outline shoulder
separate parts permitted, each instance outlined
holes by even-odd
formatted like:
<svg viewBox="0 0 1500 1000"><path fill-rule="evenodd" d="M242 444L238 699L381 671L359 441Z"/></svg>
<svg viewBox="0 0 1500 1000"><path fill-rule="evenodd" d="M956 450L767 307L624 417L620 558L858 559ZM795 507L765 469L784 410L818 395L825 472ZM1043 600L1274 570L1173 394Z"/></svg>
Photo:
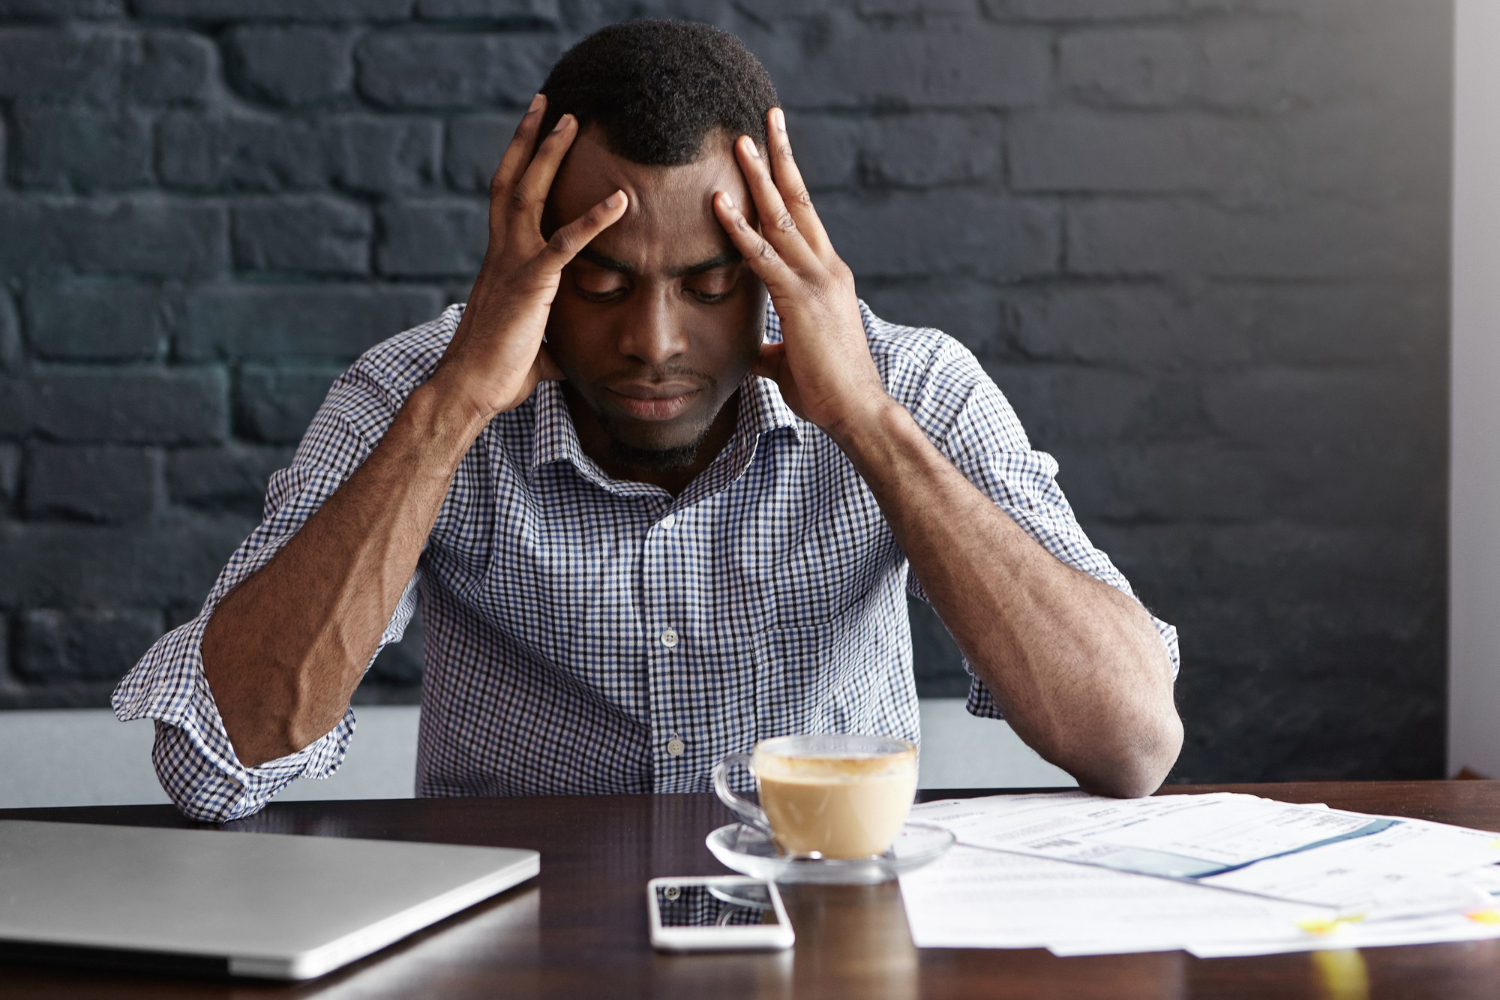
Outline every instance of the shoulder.
<svg viewBox="0 0 1500 1000"><path fill-rule="evenodd" d="M974 354L956 339L934 328L904 326L878 318L862 300L860 307L870 351L888 393L918 416L947 423L955 417L978 385L994 385Z"/></svg>
<svg viewBox="0 0 1500 1000"><path fill-rule="evenodd" d="M456 330L464 308L462 304L448 306L442 314L430 321L405 331L375 345L362 354L349 371L349 375L368 379L395 396L403 398L432 375Z"/></svg>

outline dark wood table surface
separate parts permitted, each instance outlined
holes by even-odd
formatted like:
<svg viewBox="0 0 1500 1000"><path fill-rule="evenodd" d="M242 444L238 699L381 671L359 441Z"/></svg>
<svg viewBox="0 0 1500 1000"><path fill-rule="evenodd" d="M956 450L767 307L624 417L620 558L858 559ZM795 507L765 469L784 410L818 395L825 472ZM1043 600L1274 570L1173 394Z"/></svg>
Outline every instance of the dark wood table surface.
<svg viewBox="0 0 1500 1000"><path fill-rule="evenodd" d="M787 886L783 893L797 934L796 948L784 953L661 955L650 949L643 886L654 876L724 873L702 843L707 832L732 819L711 795L641 796L280 803L223 829L533 848L542 853L541 876L324 979L298 985L168 977L0 963L0 997L153 997L318 998L417 997L847 997L871 1000L943 997L1171 998L1306 997L1346 1000L1367 997L1495 998L1500 995L1500 941L1376 949L1319 957L1307 954L1200 961L1181 952L1059 959L1042 950L918 950L911 944L897 884L857 887ZM1168 792L1239 791L1285 800L1436 820L1500 831L1500 781L1177 786ZM0 811L0 817L159 826L191 826L166 805Z"/></svg>

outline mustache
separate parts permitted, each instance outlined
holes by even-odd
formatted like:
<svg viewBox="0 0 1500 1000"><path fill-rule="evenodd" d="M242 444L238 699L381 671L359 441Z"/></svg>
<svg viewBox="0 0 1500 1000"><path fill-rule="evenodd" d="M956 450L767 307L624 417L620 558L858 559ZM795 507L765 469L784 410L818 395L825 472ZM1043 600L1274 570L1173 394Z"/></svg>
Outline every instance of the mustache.
<svg viewBox="0 0 1500 1000"><path fill-rule="evenodd" d="M709 388L715 387L718 380L712 373L682 365L669 364L662 366L614 372L605 380L606 384L620 382L663 383L686 380L698 383Z"/></svg>

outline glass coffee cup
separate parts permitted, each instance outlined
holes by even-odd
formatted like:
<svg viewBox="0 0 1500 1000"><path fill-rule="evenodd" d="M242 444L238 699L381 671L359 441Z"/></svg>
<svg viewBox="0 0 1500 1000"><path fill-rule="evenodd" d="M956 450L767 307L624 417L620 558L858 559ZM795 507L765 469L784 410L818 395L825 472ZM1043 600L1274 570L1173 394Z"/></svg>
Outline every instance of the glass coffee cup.
<svg viewBox="0 0 1500 1000"><path fill-rule="evenodd" d="M748 825L772 837L784 854L795 856L830 859L858 859L883 855L904 824L917 788L917 748L910 741L889 737L853 734L791 735L760 741L751 754L737 753L726 756L713 769L713 784L718 797ZM728 770L742 763L754 776L760 801L759 806L728 788Z"/></svg>

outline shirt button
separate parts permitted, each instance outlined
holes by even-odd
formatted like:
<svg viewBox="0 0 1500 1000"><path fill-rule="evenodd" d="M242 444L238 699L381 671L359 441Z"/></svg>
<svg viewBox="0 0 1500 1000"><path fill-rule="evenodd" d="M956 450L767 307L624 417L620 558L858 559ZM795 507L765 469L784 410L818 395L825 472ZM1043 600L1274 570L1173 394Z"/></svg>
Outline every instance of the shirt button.
<svg viewBox="0 0 1500 1000"><path fill-rule="evenodd" d="M674 648L678 644L679 638L677 631L673 627L668 627L660 634L660 640L663 645L669 648Z"/></svg>
<svg viewBox="0 0 1500 1000"><path fill-rule="evenodd" d="M676 756L681 756L685 750L685 744L681 739L673 738L667 744L666 748L669 755Z"/></svg>
<svg viewBox="0 0 1500 1000"><path fill-rule="evenodd" d="M671 529L675 523L676 518L675 513L669 513L660 521L660 527L664 529Z"/></svg>

